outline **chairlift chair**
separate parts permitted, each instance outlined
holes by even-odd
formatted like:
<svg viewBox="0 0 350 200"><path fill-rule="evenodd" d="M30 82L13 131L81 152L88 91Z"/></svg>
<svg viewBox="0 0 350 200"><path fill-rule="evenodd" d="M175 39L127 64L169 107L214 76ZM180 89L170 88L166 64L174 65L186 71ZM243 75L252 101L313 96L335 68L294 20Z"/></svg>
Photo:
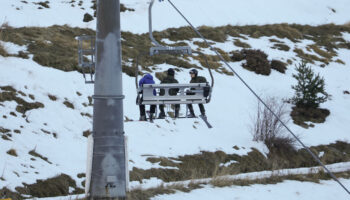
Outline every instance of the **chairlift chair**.
<svg viewBox="0 0 350 200"><path fill-rule="evenodd" d="M95 60L95 38L94 36L82 35L84 36L79 36L77 37L78 43L78 64L80 68L81 66L82 73L85 80L85 83L94 83Z"/></svg>
<svg viewBox="0 0 350 200"><path fill-rule="evenodd" d="M214 81L212 73L206 57L203 53L196 51L192 51L191 47L187 46L178 46L174 47L168 46L162 46L154 39L152 31L152 8L155 0L151 0L149 8L149 35L150 39L155 46L151 47L149 52L149 56L162 55L188 55L197 54L203 57L206 62L206 66L209 72L211 79L211 84L207 83L171 84L145 84L141 87L138 86L139 62L144 53L140 53L136 59L135 76L135 81L137 92L137 96L136 105L158 105L165 104L163 105L178 104L205 104L210 102ZM177 95L170 95L168 91L175 88L178 89ZM160 90L164 90L165 95L160 95ZM155 96L153 92L155 90L156 94Z"/></svg>

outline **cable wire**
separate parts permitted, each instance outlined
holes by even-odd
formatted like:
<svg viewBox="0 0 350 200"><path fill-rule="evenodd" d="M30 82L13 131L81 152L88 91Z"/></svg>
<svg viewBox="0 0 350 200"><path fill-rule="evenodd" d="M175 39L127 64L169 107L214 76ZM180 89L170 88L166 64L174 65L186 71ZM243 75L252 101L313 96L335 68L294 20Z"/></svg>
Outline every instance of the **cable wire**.
<svg viewBox="0 0 350 200"><path fill-rule="evenodd" d="M201 37L206 44L210 47L210 50L214 51L215 54L219 57L221 61L225 63L225 64L240 80L254 95L278 120L287 130L307 151L325 170L346 192L350 195L349 191L338 179L321 161L299 138L293 132L272 110L257 94L244 80L228 63L222 56L219 52L215 50L199 31L192 24L183 14L172 2L173 1L169 0L168 1L172 6L183 18L197 34L197 35Z"/></svg>

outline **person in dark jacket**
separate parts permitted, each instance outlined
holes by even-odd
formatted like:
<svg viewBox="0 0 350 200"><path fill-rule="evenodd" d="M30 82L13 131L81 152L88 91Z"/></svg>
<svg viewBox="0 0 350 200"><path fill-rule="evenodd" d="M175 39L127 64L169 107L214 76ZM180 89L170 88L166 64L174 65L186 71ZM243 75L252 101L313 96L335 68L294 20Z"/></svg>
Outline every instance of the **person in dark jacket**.
<svg viewBox="0 0 350 200"><path fill-rule="evenodd" d="M161 84L174 83L178 83L178 81L174 78L175 74L175 73L174 69L170 68L169 68L167 72L167 76L161 81ZM164 119L166 115L165 116L164 105L159 105L160 113L159 112L159 117L160 119ZM171 96L176 96L179 90L178 88L171 88L173 89L169 89L169 95ZM179 115L180 106L179 104L175 104L175 117L176 119ZM164 89L161 89L160 92L160 96L163 96L165 93Z"/></svg>
<svg viewBox="0 0 350 200"><path fill-rule="evenodd" d="M190 83L207 83L206 77L198 76L198 71L195 69L191 69L189 73L191 77L191 79ZM190 114L186 117L195 117L195 115L192 104L187 104L187 106L189 110ZM201 115L206 116L205 113L205 109L203 104L199 104L198 103L201 114Z"/></svg>
<svg viewBox="0 0 350 200"><path fill-rule="evenodd" d="M148 74L145 74L143 78L139 81L139 87L143 87L144 84L155 84L154 79L153 81L153 76L151 74L147 73ZM140 111L140 121L147 121L145 110L145 105L139 105ZM155 111L156 107L156 105L150 105L150 121L153 121ZM154 89L152 94L156 96L156 92Z"/></svg>

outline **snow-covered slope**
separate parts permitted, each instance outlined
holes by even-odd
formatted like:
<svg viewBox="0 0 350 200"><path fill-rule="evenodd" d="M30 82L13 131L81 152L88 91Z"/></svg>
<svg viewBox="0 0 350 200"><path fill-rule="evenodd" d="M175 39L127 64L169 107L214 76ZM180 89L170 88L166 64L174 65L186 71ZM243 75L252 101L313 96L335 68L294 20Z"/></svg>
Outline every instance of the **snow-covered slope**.
<svg viewBox="0 0 350 200"><path fill-rule="evenodd" d="M11 130L11 140L0 140L0 176L5 180L0 180L0 188L5 187L12 189L24 183L33 183L38 179L44 179L62 173L66 173L76 180L79 185L83 179L77 177L77 173L84 173L86 161L86 139L83 135L84 131L91 130L91 119L83 113L93 114L88 98L92 95L93 89L92 85L85 85L81 74L74 72L65 72L39 65L31 59L0 56L0 86L10 85L27 96L17 95L29 102L41 102L46 107L27 111L25 118L15 110L17 105L14 101L4 102L0 106L0 126ZM125 122L125 132L128 137L129 166L147 169L161 166L145 161L150 156L158 156L175 157L181 155L198 153L203 150L210 151L221 150L228 153L247 154L253 147L267 154L267 148L261 143L253 142L250 131L251 119L256 110L257 101L237 78L214 72L215 82L212 102L206 106L208 117L214 128L209 130L200 119L169 119L165 121L158 120L153 124L145 122L138 122L139 112L135 102L135 95L134 79L123 74L125 116L135 121ZM320 1L283 1L271 0L262 2L257 0L241 1L232 1L228 0L214 1L178 0L174 1L196 25L216 26L230 24L236 25L253 24L280 23L322 24L331 22L341 24L350 20L347 11L350 6L350 2L346 0L328 1L324 0ZM343 94L343 90L350 90L350 50L338 49L338 58L344 61L345 65L333 62L325 68L315 67L321 63L316 63L314 69L326 79L326 90L332 95L332 99L321 106L330 110L331 114L323 124L316 124L316 128L304 129L291 123L290 126L307 145L327 144L339 140L349 141L350 118L346 110L350 110L350 95ZM95 28L95 21L83 24L82 19L85 12L93 13L90 0L83 3L84 11L78 6L73 7L65 1L50 1L50 8L39 9L30 1L26 4L19 1L2 0L0 4L1 10L0 19L12 26L49 26L55 24L67 24L74 26ZM242 68L241 62L229 63L262 97L274 96L280 99L289 98L294 94L290 86L296 83L292 76L295 71L290 65L285 75L273 70L270 76L257 75ZM147 2L134 0L124 2L127 7L133 8L137 11L122 13L122 27L124 31L147 32ZM291 50L286 52L273 49L269 39L278 39L274 37L251 38L247 36L246 39L238 38L256 49L261 49L269 55L269 59L287 60L296 58L296 54ZM170 27L176 27L186 25L171 9L167 2L155 5L155 29L159 30ZM237 38L230 37L225 43L218 43L214 45L228 52L242 49L233 45L232 41ZM279 39L289 46L303 49L314 41L306 40L295 43L287 39ZM182 69L176 75L179 82L189 82L188 70ZM7 50L11 53L26 49L10 43L3 43ZM48 162L27 153L32 150L48 158ZM156 66L155 72L163 71L172 66L162 64ZM16 149L18 157L11 156L6 153L10 149ZM74 110L65 106L64 101L73 102ZM344 33L342 37L350 43L350 33ZM207 71L201 70L200 74L209 77ZM57 100L51 100L48 95L57 96ZM34 94L35 100L29 99L29 94ZM199 113L198 107L194 105L195 113ZM189 42L196 49L194 40ZM205 49L205 53L212 54L209 49ZM13 130L20 130L21 134L16 134ZM180 113L186 112L183 105ZM245 148L234 149L235 145ZM10 114L13 111L17 117ZM192 63L199 65L196 60ZM55 132L57 137L52 136Z"/></svg>
<svg viewBox="0 0 350 200"><path fill-rule="evenodd" d="M285 0L269 0L265 1L255 0L247 0L243 1L233 0L222 0L218 1L210 0L175 0L172 2L190 18L195 26L205 25L209 26L234 25L258 24L291 23L316 25L329 23L342 24L349 22L350 18L347 11L350 7L350 2L345 0L295 0L291 1ZM0 17L0 21L8 21L11 26L19 27L26 26L41 26L62 25L67 24L71 26L88 27L94 29L96 24L95 20L86 23L82 21L85 13L93 14L92 1L84 1L80 6L78 1L49 1L50 8L45 8L34 3L38 1L30 0L25 1L2 0L0 4L2 11ZM120 0L125 6L136 10L134 12L128 11L121 13L122 21L122 30L140 33L148 32L148 0ZM157 0L154 7L154 30L162 30L171 27L178 27L187 25L174 10L168 2L159 3ZM40 7L44 9L37 9Z"/></svg>

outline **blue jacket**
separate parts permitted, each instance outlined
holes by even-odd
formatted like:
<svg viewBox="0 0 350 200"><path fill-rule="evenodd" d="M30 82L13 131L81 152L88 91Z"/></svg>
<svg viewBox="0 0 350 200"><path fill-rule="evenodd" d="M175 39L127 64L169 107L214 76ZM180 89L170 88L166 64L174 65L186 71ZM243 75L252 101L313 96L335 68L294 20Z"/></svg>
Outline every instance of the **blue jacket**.
<svg viewBox="0 0 350 200"><path fill-rule="evenodd" d="M155 84L154 79L153 81L153 76L151 74L147 73L141 80L140 78L139 85L141 87L143 87L144 84ZM157 91L153 90L153 93L156 97L156 92Z"/></svg>

